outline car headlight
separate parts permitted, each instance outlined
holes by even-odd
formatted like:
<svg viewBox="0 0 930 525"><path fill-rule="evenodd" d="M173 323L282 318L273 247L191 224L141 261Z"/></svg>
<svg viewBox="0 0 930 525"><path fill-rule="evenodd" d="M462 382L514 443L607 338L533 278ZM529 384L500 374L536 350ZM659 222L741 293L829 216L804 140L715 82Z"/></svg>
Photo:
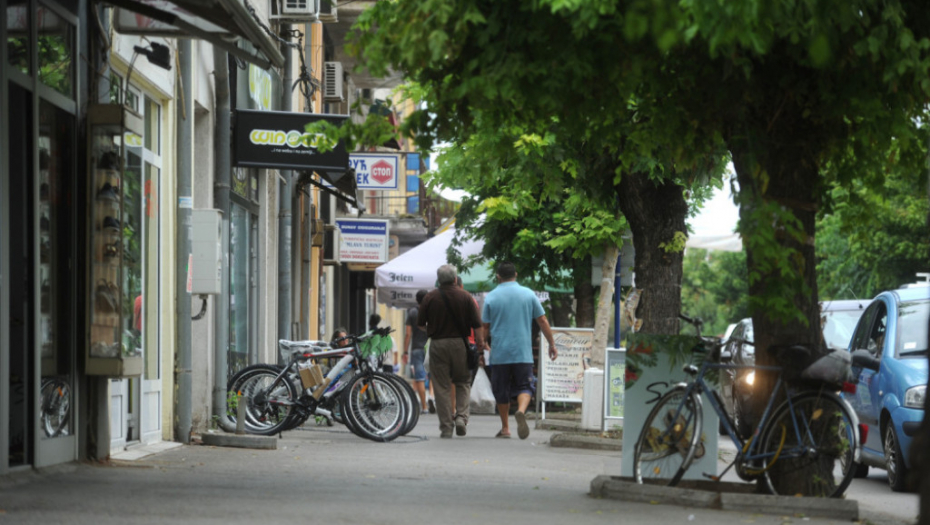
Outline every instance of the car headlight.
<svg viewBox="0 0 930 525"><path fill-rule="evenodd" d="M745 375L743 378L744 383L750 386L752 386L754 382L755 372L753 371Z"/></svg>
<svg viewBox="0 0 930 525"><path fill-rule="evenodd" d="M916 386L909 389L905 392L904 405L906 407L920 409L925 409L926 391L927 385L922 385L920 386Z"/></svg>

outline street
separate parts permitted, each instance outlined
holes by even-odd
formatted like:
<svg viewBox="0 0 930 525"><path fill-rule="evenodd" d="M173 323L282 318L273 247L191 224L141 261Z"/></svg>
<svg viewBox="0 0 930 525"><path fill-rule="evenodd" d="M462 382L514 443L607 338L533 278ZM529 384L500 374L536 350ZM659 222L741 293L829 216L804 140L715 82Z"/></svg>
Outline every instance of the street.
<svg viewBox="0 0 930 525"><path fill-rule="evenodd" d="M439 440L436 415L424 414L413 434L384 445L360 439L341 427L311 427L287 432L272 451L202 446L177 446L133 461L111 460L109 465L71 464L35 472L25 472L0 480L0 523L140 524L145 523L377 523L512 524L567 523L574 525L614 523L707 523L720 524L843 523L824 519L762 515L592 498L587 495L591 481L596 475L620 473L620 456L618 452L549 447L547 443L553 431L533 430L528 440L494 438L500 422L496 416L473 416L465 438ZM849 497L859 499L861 518L875 524L895 525L915 522L918 496L892 494L877 470L869 480L855 480Z"/></svg>

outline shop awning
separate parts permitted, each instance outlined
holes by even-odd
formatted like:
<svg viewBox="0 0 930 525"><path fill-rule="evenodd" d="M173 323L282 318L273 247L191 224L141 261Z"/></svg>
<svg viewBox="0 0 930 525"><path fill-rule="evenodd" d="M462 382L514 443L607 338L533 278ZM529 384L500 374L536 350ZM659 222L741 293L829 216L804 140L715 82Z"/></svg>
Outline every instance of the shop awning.
<svg viewBox="0 0 930 525"><path fill-rule="evenodd" d="M177 38L196 38L205 40L235 56L264 69L274 66L281 67L284 63L284 58L277 45L264 30L256 18L252 9L242 0L105 0L118 8L115 18L116 30L123 34L128 34ZM236 43L237 38L249 41L259 52L254 53L240 47Z"/></svg>

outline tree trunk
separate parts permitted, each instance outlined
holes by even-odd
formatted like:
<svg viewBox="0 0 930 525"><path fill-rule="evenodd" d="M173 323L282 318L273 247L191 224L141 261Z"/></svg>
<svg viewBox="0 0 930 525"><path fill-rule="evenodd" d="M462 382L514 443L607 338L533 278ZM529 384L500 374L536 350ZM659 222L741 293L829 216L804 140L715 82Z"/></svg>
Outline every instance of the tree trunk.
<svg viewBox="0 0 930 525"><path fill-rule="evenodd" d="M562 293L549 293L552 316L551 322L553 327L567 327L571 326L572 303L572 298L570 294Z"/></svg>
<svg viewBox="0 0 930 525"><path fill-rule="evenodd" d="M620 208L630 226L636 255L634 263L635 287L643 291L634 316L642 321L642 325L637 331L646 333L676 335L679 328L678 317L681 306L681 291L684 235L686 231L685 221L688 210L682 187L669 180L653 181L646 175L635 173L623 176L616 188L619 199Z"/></svg>
<svg viewBox="0 0 930 525"><path fill-rule="evenodd" d="M823 353L816 279L816 263L814 251L815 216L819 201L819 175L817 162L813 155L817 135L788 124L797 121L784 111L779 125L764 124L760 127L745 126L729 138L728 142L739 182L740 226L747 257L750 309L754 326L755 360L758 365L778 365L801 369ZM773 468L778 483L804 495L814 491L808 484L819 476L809 468L797 468L779 461ZM774 385L774 374L757 372L751 412L757 422ZM812 351L809 359L796 358L790 362L776 358L775 348L801 344Z"/></svg>
<svg viewBox="0 0 930 525"><path fill-rule="evenodd" d="M579 259L573 259L574 293L576 311L575 316L576 326L587 328L594 327L595 319L594 294L594 288L591 283L591 272L592 258L589 256Z"/></svg>
<svg viewBox="0 0 930 525"><path fill-rule="evenodd" d="M602 280L600 284L600 291L593 336L591 356L592 366L603 370L605 363L605 350L607 346L608 331L611 318L611 307L613 303L614 281L613 277L615 270L619 248L615 245L610 244L604 247L604 262L602 266Z"/></svg>

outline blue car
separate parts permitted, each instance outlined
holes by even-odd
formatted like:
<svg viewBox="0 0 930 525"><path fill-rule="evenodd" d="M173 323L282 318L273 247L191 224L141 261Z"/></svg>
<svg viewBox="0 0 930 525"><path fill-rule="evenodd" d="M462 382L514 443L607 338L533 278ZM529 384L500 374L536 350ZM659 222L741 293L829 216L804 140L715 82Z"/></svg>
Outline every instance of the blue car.
<svg viewBox="0 0 930 525"><path fill-rule="evenodd" d="M912 490L908 472L912 465L911 442L923 418L928 378L928 325L930 318L930 286L919 284L884 292L875 297L859 320L848 349L853 353L853 373L858 379L856 394L843 393L856 412L864 432L863 447L857 471L857 477L866 477L869 466L886 470L889 484L893 491Z"/></svg>

